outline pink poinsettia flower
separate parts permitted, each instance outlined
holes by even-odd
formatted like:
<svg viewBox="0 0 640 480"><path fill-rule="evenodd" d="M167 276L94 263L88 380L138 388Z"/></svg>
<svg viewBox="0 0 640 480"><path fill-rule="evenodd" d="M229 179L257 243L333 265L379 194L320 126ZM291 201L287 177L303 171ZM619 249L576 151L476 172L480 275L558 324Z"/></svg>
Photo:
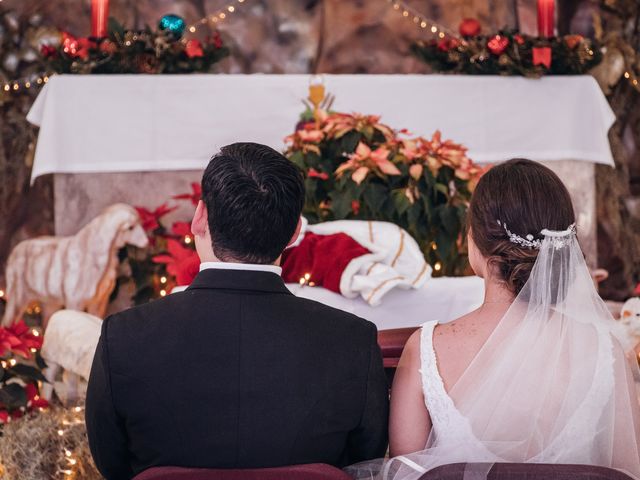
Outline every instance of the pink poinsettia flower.
<svg viewBox="0 0 640 480"><path fill-rule="evenodd" d="M324 136L323 132L321 130L317 130L312 128L306 128L311 125L307 125L305 128L298 130L297 133L298 137L304 142L317 143L323 140Z"/></svg>
<svg viewBox="0 0 640 480"><path fill-rule="evenodd" d="M360 142L357 147L355 153L350 156L348 160L340 165L336 171L336 175L339 177L348 171L352 172L351 178L356 184L361 184L370 172L389 175L401 175L400 171L388 158L390 150L383 146L379 147L373 151L365 143Z"/></svg>

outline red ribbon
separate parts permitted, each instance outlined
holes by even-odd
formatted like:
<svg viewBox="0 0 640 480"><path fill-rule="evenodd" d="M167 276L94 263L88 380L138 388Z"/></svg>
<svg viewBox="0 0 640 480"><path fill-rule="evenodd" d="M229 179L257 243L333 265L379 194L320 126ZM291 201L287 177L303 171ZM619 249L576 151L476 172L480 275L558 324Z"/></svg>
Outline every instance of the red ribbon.
<svg viewBox="0 0 640 480"><path fill-rule="evenodd" d="M533 65L544 65L547 69L551 69L552 51L550 47L533 47Z"/></svg>

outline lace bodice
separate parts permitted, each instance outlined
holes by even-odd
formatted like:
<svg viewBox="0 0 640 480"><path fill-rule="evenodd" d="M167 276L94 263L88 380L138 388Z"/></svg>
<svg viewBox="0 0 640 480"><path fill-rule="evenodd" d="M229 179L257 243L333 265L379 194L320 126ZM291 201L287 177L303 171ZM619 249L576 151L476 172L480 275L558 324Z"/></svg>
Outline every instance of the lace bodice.
<svg viewBox="0 0 640 480"><path fill-rule="evenodd" d="M474 441L475 439L468 421L457 410L453 401L446 391L443 380L438 370L437 359L433 343L433 334L437 321L432 321L422 325L420 346L422 387L426 406L432 422L432 433L441 439L445 435L452 440L461 441Z"/></svg>

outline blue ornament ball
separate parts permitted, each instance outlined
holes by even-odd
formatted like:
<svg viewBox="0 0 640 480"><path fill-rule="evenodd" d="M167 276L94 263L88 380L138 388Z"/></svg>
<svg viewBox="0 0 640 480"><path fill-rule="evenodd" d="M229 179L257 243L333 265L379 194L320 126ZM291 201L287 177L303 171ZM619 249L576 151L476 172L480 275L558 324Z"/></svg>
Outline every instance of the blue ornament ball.
<svg viewBox="0 0 640 480"><path fill-rule="evenodd" d="M173 14L168 14L163 16L159 22L159 26L160 30L165 30L170 32L177 37L181 37L186 27L186 24L183 18L177 15Z"/></svg>

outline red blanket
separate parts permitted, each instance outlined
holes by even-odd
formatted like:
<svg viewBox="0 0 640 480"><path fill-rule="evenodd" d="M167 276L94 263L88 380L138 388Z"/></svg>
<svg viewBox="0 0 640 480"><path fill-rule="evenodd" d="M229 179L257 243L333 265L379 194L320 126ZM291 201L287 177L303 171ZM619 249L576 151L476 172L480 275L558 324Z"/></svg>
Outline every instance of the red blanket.
<svg viewBox="0 0 640 480"><path fill-rule="evenodd" d="M307 232L299 245L285 251L282 258L283 278L286 283L298 283L306 274L310 275L308 282L340 294L340 282L342 274L351 260L372 252L365 248L348 235L341 233L330 235L319 235Z"/></svg>

